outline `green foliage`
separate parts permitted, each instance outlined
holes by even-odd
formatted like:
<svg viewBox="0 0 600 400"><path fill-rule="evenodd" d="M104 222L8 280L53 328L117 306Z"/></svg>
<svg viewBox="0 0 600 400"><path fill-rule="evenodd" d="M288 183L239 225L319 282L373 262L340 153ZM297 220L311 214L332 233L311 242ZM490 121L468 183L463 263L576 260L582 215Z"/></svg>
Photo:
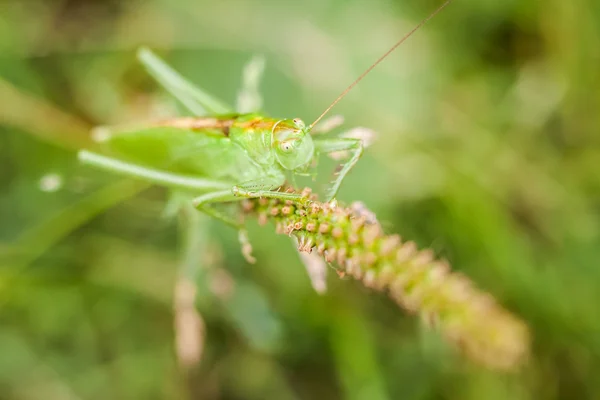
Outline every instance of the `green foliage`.
<svg viewBox="0 0 600 400"><path fill-rule="evenodd" d="M232 104L240 84L240 70L252 54L265 53L264 108L273 116L312 120L359 72L438 4L426 2L320 0L311 2L235 1L58 2L9 0L0 4L0 320L0 398L235 398L383 398L540 399L599 398L600 332L600 229L598 225L600 96L598 60L600 13L596 5L586 1L455 2L367 77L335 110L347 118L347 126L364 125L380 133L341 188L341 200L361 200L376 212L385 229L435 250L527 322L532 331L533 353L528 368L508 376L470 367L451 357L443 344L383 296L331 274L326 295L316 295L288 239L252 226L249 233L258 263L250 267L241 257L236 236L228 227L197 221L181 232L181 224L164 215L165 192L79 166L73 150L88 145L91 126L124 124L181 114L180 106L159 90L133 56L139 43L162 49L173 68ZM176 353L175 313L204 326L202 355L199 365L186 371ZM183 277L197 282L196 316L183 299L180 315L173 311L175 286ZM183 260L196 260L200 269L189 277Z"/></svg>

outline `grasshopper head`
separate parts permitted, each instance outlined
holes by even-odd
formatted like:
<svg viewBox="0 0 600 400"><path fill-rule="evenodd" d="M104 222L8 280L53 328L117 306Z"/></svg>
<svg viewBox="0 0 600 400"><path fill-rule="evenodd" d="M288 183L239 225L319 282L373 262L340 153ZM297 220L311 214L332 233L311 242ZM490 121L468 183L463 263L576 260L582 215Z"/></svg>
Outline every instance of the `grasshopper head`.
<svg viewBox="0 0 600 400"><path fill-rule="evenodd" d="M296 170L308 166L314 154L314 145L308 129L300 119L294 119L292 120L281 120L273 127L273 147L277 160L282 167L288 170Z"/></svg>

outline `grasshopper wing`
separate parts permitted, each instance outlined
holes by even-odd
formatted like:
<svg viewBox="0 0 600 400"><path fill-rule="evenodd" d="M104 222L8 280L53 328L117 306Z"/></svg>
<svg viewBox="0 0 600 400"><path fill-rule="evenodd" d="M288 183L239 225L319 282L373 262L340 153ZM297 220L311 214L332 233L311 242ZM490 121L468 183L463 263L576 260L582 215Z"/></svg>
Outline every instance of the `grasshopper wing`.
<svg viewBox="0 0 600 400"><path fill-rule="evenodd" d="M166 126L161 126L108 134L101 142L99 150L116 158L158 169L166 170L174 173L191 174L201 176L210 176L215 178L226 175L217 172L225 169L224 165L233 165L240 156L238 147L232 144L230 140L220 132L204 131L198 131Z"/></svg>

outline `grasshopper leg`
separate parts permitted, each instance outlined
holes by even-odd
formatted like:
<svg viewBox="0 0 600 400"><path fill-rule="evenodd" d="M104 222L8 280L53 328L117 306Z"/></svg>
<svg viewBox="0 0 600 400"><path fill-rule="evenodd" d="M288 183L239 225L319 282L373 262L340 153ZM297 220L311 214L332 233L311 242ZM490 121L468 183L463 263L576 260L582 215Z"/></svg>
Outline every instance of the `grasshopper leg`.
<svg viewBox="0 0 600 400"><path fill-rule="evenodd" d="M186 176L158 170L130 163L85 150L78 152L78 158L84 163L112 172L146 181L151 183L189 191L214 190L194 200L194 204L204 213L237 229L244 256L251 264L255 260L251 255L251 247L248 241L247 234L242 224L221 212L211 207L203 206L205 203L238 200L232 193L230 183Z"/></svg>
<svg viewBox="0 0 600 400"><path fill-rule="evenodd" d="M234 194L233 196L231 188L226 190L215 191L207 193L193 199L192 202L195 208L229 225L238 230L243 229L243 225L239 222L212 207L211 204L236 201L239 200Z"/></svg>
<svg viewBox="0 0 600 400"><path fill-rule="evenodd" d="M242 223L227 215L219 211L210 205L212 203L216 204L223 202L229 202L239 200L239 198L232 194L232 190L224 190L207 193L192 200L192 203L194 207L208 215L232 227L238 231L238 240L239 240L244 258L251 264L256 261L252 254L252 247L249 241L247 231Z"/></svg>
<svg viewBox="0 0 600 400"><path fill-rule="evenodd" d="M213 217L237 229L240 243L242 247L242 253L248 262L253 263L255 259L251 256L251 246L248 240L247 233L243 225L239 222L215 209L211 204L241 200L245 198L257 198L261 197L278 199L304 203L308 201L306 197L296 193L285 193L271 190L282 186L285 177L267 176L262 178L238 184L229 190L224 190L207 193L194 199L193 204L196 208Z"/></svg>
<svg viewBox="0 0 600 400"><path fill-rule="evenodd" d="M237 201L247 198L261 198L259 197L278 199L283 201L288 200L304 203L308 200L303 194L281 192L274 190L282 186L286 178L282 175L267 175L260 178L242 182L232 187L228 190L220 190L207 193L195 198L193 201L194 207L204 210L208 210L211 203L217 203ZM212 213L215 211L206 211Z"/></svg>
<svg viewBox="0 0 600 400"><path fill-rule="evenodd" d="M267 176L254 180L243 182L231 188L234 195L244 198L259 198L259 197L276 199L284 201L288 200L299 203L305 204L309 201L307 197L297 193L288 193L275 190L283 185L285 181L285 177L282 175L267 175Z"/></svg>
<svg viewBox="0 0 600 400"><path fill-rule="evenodd" d="M261 178L240 183L234 186L229 190L217 191L205 194L194 199L194 204L197 208L205 210L210 203L214 203L227 202L239 200L246 198L258 198L262 197L276 199L284 201L288 200L304 204L308 201L307 197L297 193L288 193L275 190L283 185L285 178L281 176L268 175Z"/></svg>
<svg viewBox="0 0 600 400"><path fill-rule="evenodd" d="M87 164L100 169L163 186L191 191L200 191L224 189L231 186L229 183L221 181L182 175L146 167L85 150L81 150L78 154L78 158L82 163Z"/></svg>
<svg viewBox="0 0 600 400"><path fill-rule="evenodd" d="M326 153L330 153L342 151L349 151L351 154L350 158L344 163L336 178L326 192L326 201L331 201L338 193L341 183L348 173L355 165L363 153L363 145L361 139L343 138L337 138L335 139L315 139L314 141L317 151Z"/></svg>
<svg viewBox="0 0 600 400"><path fill-rule="evenodd" d="M194 115L201 116L208 113L213 114L226 114L233 113L234 110L221 101L190 82L173 69L151 51L147 48L143 47L138 50L138 58L153 77L168 91L190 110Z"/></svg>

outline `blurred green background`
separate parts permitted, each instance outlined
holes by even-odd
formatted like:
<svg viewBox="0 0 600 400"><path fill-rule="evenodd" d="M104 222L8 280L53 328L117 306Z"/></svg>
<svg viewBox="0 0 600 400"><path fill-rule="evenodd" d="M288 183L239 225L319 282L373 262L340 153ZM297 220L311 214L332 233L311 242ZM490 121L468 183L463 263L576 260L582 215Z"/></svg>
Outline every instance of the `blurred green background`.
<svg viewBox="0 0 600 400"><path fill-rule="evenodd" d="M600 3L595 1L463 0L454 2L382 64L334 110L346 117L346 127L365 126L378 131L378 138L342 186L341 201L363 200L379 217L388 232L396 232L447 259L529 324L533 334L533 354L527 366L517 373L499 374L468 364L383 295L330 273L328 294L317 296L289 240L251 222L251 239L258 262L248 266L240 254L235 231L190 212L174 219L163 216L167 195L162 188L149 188L77 165L74 151L89 144L89 130L95 125L131 122L174 113L172 103L135 61L135 47L149 44L187 77L232 103L241 82L241 68L255 54L265 54L267 67L262 85L266 111L273 116L313 120L344 87L394 42L439 5L441 1L389 0L251 0L194 1L190 0L6 0L0 3L0 399L521 399L600 398L600 227ZM194 270L198 294L195 311L173 300L177 280ZM180 221L205 227L193 236L182 234Z"/></svg>

